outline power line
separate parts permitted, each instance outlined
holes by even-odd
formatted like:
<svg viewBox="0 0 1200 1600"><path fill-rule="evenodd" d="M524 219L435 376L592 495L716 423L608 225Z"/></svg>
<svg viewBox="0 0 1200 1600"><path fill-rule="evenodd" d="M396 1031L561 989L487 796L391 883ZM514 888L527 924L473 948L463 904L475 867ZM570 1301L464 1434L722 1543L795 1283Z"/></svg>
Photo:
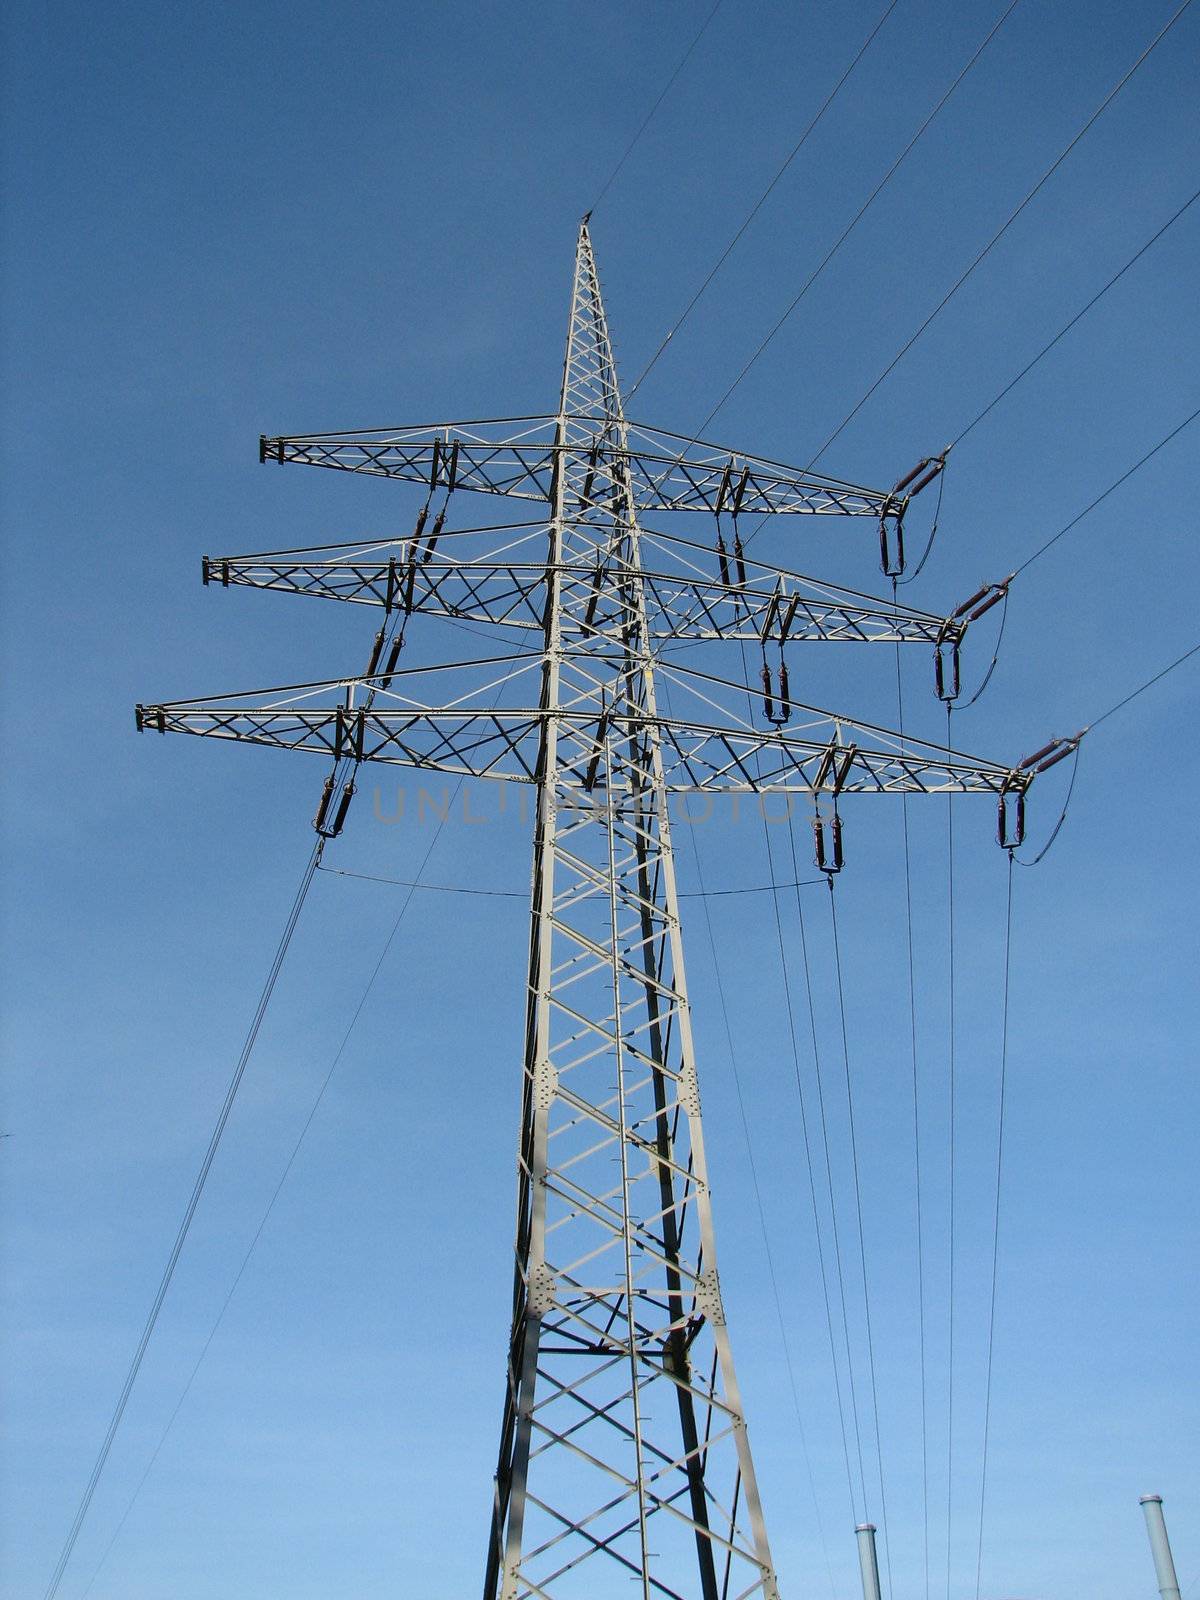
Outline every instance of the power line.
<svg viewBox="0 0 1200 1600"><path fill-rule="evenodd" d="M846 1427L845 1410L838 1364L830 1294L809 1134L807 1109L799 1058L799 1050L787 963L779 892L773 894L774 920L797 1096L809 1183L809 1190L825 1309L827 1329L852 1519L855 1511L855 1501ZM762 818L769 869L775 879L774 855L768 821L764 812ZM794 842L789 809L789 838Z"/></svg>
<svg viewBox="0 0 1200 1600"><path fill-rule="evenodd" d="M435 884L369 874L322 866L320 870L325 874L421 890L471 896L513 898L528 902L529 890L499 890L457 885ZM782 888L800 888L820 885L823 880L819 878L786 883L746 886L678 892L678 898L704 898L775 893Z"/></svg>
<svg viewBox="0 0 1200 1600"><path fill-rule="evenodd" d="M1191 658L1200 652L1200 641L1169 664L1094 719L1087 727L1086 731L1091 731L1117 712L1121 710Z"/></svg>
<svg viewBox="0 0 1200 1600"><path fill-rule="evenodd" d="M820 1511L811 1459L804 1426L776 1270L767 1226L765 1206L757 1170L737 1055L711 916L704 887L703 871L698 843L693 832L689 830L693 858L704 904L705 922L719 1004L757 1210L792 1398L806 1464L815 1513L829 1575L831 1594L834 1588L831 1562ZM853 1487L850 1483L851 1502L853 1506ZM848 1457L847 1475L850 1480Z"/></svg>
<svg viewBox="0 0 1200 1600"><path fill-rule="evenodd" d="M1080 751L1084 737L1106 719L1122 709L1200 652L1200 644L1198 642L1082 728L1074 739L1075 753L1070 778L1059 816L1045 843L1031 860L1023 860L1014 854L1010 857L1023 867L1037 866L1046 856L1065 823L1073 795L1078 774Z"/></svg>
<svg viewBox="0 0 1200 1600"><path fill-rule="evenodd" d="M428 847L417 870L417 879L408 884L409 892L402 903L352 1015L240 1264L206 1337L185 1384L135 1488L81 1598L86 1599L117 1540L154 1466L197 1376L262 1236L359 1020L418 888L427 887L419 881L444 830L450 807L445 816L439 819ZM464 779L459 778L450 804L463 786ZM340 870L319 866L319 870L332 874Z"/></svg>
<svg viewBox="0 0 1200 1600"><path fill-rule="evenodd" d="M826 1173L846 1356L848 1379L851 1395L853 1422L862 1496L864 1518L870 1517L856 1388L855 1384L845 1283L834 1193L832 1167L823 1092L815 1013L802 905L797 889L796 895L813 1050L814 1066L818 1092ZM840 1381L838 1377L836 1349L827 1283L824 1254L808 1136L807 1122L793 1021L790 987L785 959L778 896L774 895L775 917L787 1011L793 1046L793 1061L805 1146L809 1163L810 1187L826 1311L826 1318L835 1377L847 1472L853 1512L853 1490L849 1464ZM773 882L776 876L770 833L765 813L760 807L769 869ZM750 676L745 641L740 641L739 650L745 692L750 693ZM794 823L789 802L787 817L794 876L798 879L798 865L795 854ZM885 1550L891 1551L886 1541L886 1504L880 1501L885 1531ZM761 777L761 762L755 757L755 773ZM882 1460L879 1456L880 1487L882 1492ZM878 1421L876 1412L876 1440L878 1449ZM889 1590L891 1576L889 1564Z"/></svg>
<svg viewBox="0 0 1200 1600"><path fill-rule="evenodd" d="M901 165L981 56L1017 5L1020 0L1010 0L1004 11L873 191L805 282L797 294L713 408L695 430L700 434L720 411L765 351L873 203L886 187Z"/></svg>
<svg viewBox="0 0 1200 1600"><path fill-rule="evenodd" d="M239 1089L265 1016L323 850L324 840L318 838L305 867L257 1005L153 1301L98 1454L49 1583L44 1600L52 1600L56 1596L101 1477L163 1305Z"/></svg>
<svg viewBox="0 0 1200 1600"><path fill-rule="evenodd" d="M901 795L901 805L905 883L905 896L912 1080L917 1253L917 1277L919 1312L924 1575L926 1600L930 1590L928 1426L923 1208L922 1204L920 1114L912 896L911 854L906 793ZM898 726L901 750L904 746L904 723L900 640L895 645ZM897 582L893 579L893 598Z"/></svg>
<svg viewBox="0 0 1200 1600"><path fill-rule="evenodd" d="M1067 158L1191 4L1193 0L1183 0L1178 8L1016 207L1011 212L999 229L973 259L964 271L817 451L807 466L811 469L918 340Z"/></svg>
<svg viewBox="0 0 1200 1600"><path fill-rule="evenodd" d="M1005 930L1001 1048L998 1105L998 1122L990 1296L987 1344L985 1398L975 1600L980 1600L992 1386L995 1320L997 1289L1006 1098L1012 929L1013 856L1010 852L1008 864Z"/></svg>
<svg viewBox="0 0 1200 1600"><path fill-rule="evenodd" d="M656 114L667 95L700 42L724 0L716 0L701 26L670 76L648 113L627 146L592 204L591 211L597 209Z"/></svg>
<svg viewBox="0 0 1200 1600"><path fill-rule="evenodd" d="M850 1394L853 1425L865 1517L867 1513L866 1489L856 1384L850 1341L844 1270L832 1173L832 1164L812 979L806 924L802 901L797 891L796 907L817 1094L825 1173L831 1220L831 1226ZM789 838L793 871L798 873L794 824L789 817ZM831 1345L833 1341L832 1320L824 1274L824 1257L819 1245ZM834 1355L835 1376L838 1366ZM839 1385L839 1411L841 1406Z"/></svg>
<svg viewBox="0 0 1200 1600"><path fill-rule="evenodd" d="M958 435L947 449L953 450L1037 364L1053 349L1148 250L1178 221L1200 196L1198 189L1138 250L1108 281L1042 348L992 399ZM1200 414L1199 409L1186 418L1041 548L1028 558L1024 565L1029 565L1151 458ZM921 572L930 553L938 529L945 478L944 473L939 477L938 499L930 535L922 556L911 573L900 582L911 583ZM768 518L763 516L742 542L747 547L765 525Z"/></svg>
<svg viewBox="0 0 1200 1600"><path fill-rule="evenodd" d="M947 794L948 1011L949 1189L948 1222L949 1247L948 1258L947 1466L946 1593L950 1600L951 1585L954 1431L955 1248L956 1196L956 990L954 834L953 821L954 817L953 792ZM947 748L954 747L950 732L952 708L947 702Z"/></svg>
<svg viewBox="0 0 1200 1600"><path fill-rule="evenodd" d="M642 383L689 317L757 215L850 77L900 0L891 0L859 49L801 135L676 321L669 330L624 399L627 406Z"/></svg>
<svg viewBox="0 0 1200 1600"><path fill-rule="evenodd" d="M1167 445L1200 416L1200 406L1161 439L1145 454L1107 487L1092 501L1039 547L1016 568L1012 575L1014 579L1040 558L1067 533Z"/></svg>
<svg viewBox="0 0 1200 1600"><path fill-rule="evenodd" d="M948 448L954 449L1078 323L1188 210L1200 196L1198 188L1173 214L1119 269L1103 286L1038 352L992 399L956 437Z"/></svg>
<svg viewBox="0 0 1200 1600"><path fill-rule="evenodd" d="M864 1303L864 1318L868 1355L868 1362L875 1430L880 1492L881 1519L888 1575L889 1594L893 1593L891 1569L891 1553L882 1457L881 1435L865 1241L865 1236L849 1053L847 1021L834 878L832 874L827 877L835 968L836 985L840 1019L846 1096Z"/></svg>

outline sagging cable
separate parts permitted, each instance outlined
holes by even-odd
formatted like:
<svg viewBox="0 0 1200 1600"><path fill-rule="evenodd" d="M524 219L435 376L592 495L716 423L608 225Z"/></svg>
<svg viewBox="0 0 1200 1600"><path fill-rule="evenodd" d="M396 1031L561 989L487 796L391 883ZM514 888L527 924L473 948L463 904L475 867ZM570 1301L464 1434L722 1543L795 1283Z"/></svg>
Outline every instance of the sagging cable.
<svg viewBox="0 0 1200 1600"><path fill-rule="evenodd" d="M1003 601L1005 610L991 661L978 688L961 709L974 705L986 689L998 662L1006 618L1009 589L1016 573L1010 573L1004 580L985 584L952 611L942 624L935 646L935 680L938 697L948 705L957 701L961 693L960 648L968 625L980 619L995 606Z"/></svg>
<svg viewBox="0 0 1200 1600"><path fill-rule="evenodd" d="M1001 846L1011 854L1025 842L1026 792L1035 777L1042 775L1073 754L1078 760L1078 750L1088 729L1084 728L1070 738L1054 738L1017 764L1003 786L999 798L997 839ZM1061 829L1074 784L1074 770L1062 813L1046 844L1034 861L1020 864L1032 865L1041 860Z"/></svg>
<svg viewBox="0 0 1200 1600"><path fill-rule="evenodd" d="M901 579L905 569L904 518L910 501L944 473L951 445L939 455L924 458L895 484L885 499L880 516L881 561L884 573L895 581ZM928 542L914 571L903 581L912 582L921 572L933 547L940 521L943 485L939 482L939 492Z"/></svg>

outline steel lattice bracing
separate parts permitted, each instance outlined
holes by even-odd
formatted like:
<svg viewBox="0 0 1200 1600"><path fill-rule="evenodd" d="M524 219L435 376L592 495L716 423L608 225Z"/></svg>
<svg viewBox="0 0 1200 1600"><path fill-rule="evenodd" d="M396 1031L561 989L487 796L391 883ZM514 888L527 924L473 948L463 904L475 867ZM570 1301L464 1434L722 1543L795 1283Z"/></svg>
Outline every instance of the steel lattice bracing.
<svg viewBox="0 0 1200 1600"><path fill-rule="evenodd" d="M722 576L715 552L691 542L659 535L660 553L680 556L670 571L658 566L641 569L650 636L657 639L859 642L914 641L935 644L964 635L962 624L895 601L887 601L743 558L744 583L729 570ZM401 605L410 613L450 617L539 631L544 627L546 560L458 554L447 548L461 535L493 532L482 528L443 538L438 554L423 560L420 540L407 539L390 543L274 552L205 559L205 581L273 590L388 608ZM574 564L562 564L559 575L565 588L594 589L598 572ZM522 542L548 538L548 527L536 523ZM584 619L569 615L563 620L568 633L583 631ZM619 610L608 622L609 628L621 625ZM585 624L588 632L604 623L593 618Z"/></svg>
<svg viewBox="0 0 1200 1600"><path fill-rule="evenodd" d="M382 607L384 620L363 675L246 695L139 706L138 726L319 754L332 766L315 825L329 836L340 830L363 761L532 783L537 792L511 1335L483 1600L601 1600L634 1592L676 1600L777 1600L778 1592L732 1359L718 1277L671 845L671 793L790 791L833 802L844 794L985 791L1022 810L1032 775L1062 757L1057 743L1016 768L963 755L787 700L786 727L758 725L759 696L670 657L675 640L756 639L775 651L802 640L915 643L956 649L980 596L945 619L750 560L735 533L739 512L775 511L897 518L897 495L857 487L625 423L586 220L579 232L560 408L556 417L263 440L262 456L423 482L429 494L411 538L205 560L205 581L276 589ZM522 648L440 668L400 669L405 625L414 614L517 627ZM447 531L444 506L427 527L432 497L462 488L544 501L540 521ZM642 529L640 508L705 510L736 519L733 552ZM683 713L659 711L655 686L667 686Z"/></svg>
<svg viewBox="0 0 1200 1600"><path fill-rule="evenodd" d="M558 417L494 419L362 433L263 438L260 442L261 459L305 464L450 488L460 487L526 500L554 503L563 455L579 441L571 432L561 435ZM635 510L734 510L748 514L795 512L879 517L890 498L889 494L658 430L623 425L620 445L600 443L587 498L631 499ZM575 491L586 487L582 477Z"/></svg>
<svg viewBox="0 0 1200 1600"><path fill-rule="evenodd" d="M588 604L552 571L548 579L533 913L525 1054L513 1327L485 1595L507 1600L628 1593L632 1581L644 1596L776 1595L777 1591L721 1305L684 972L636 524L616 378L586 224L580 230L557 439L559 460L549 554L551 566L602 567L625 615L624 641L564 652L564 618ZM582 813L571 733L555 713L590 711L597 746L583 780L609 803ZM613 484L613 495L597 499L593 479L602 473Z"/></svg>

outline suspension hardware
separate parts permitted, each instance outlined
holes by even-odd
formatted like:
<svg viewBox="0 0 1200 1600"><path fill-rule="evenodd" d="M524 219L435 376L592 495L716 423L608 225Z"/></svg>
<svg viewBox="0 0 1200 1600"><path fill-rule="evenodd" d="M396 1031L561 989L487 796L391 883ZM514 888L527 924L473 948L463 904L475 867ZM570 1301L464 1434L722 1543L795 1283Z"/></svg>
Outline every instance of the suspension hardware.
<svg viewBox="0 0 1200 1600"><path fill-rule="evenodd" d="M364 676L369 678L373 676L377 667L384 642L385 630L381 627L376 634L370 656Z"/></svg>
<svg viewBox="0 0 1200 1600"><path fill-rule="evenodd" d="M735 518L734 527L734 543L733 547L736 566L738 586L744 588L747 584L747 577L742 543Z"/></svg>
<svg viewBox="0 0 1200 1600"><path fill-rule="evenodd" d="M1086 731L1086 728L1070 738L1054 738L1030 756L1023 759L1018 765L1017 771L1029 774L1030 777L1043 773L1066 758L1076 750Z"/></svg>
<svg viewBox="0 0 1200 1600"><path fill-rule="evenodd" d="M772 676L769 665L764 660L761 671L761 677L763 688L763 707L766 720L771 723L777 725L773 709L772 692Z"/></svg>
<svg viewBox="0 0 1200 1600"><path fill-rule="evenodd" d="M813 790L816 795L827 788L835 797L843 790L858 752L855 744L844 745L833 743L824 750L813 781Z"/></svg>
<svg viewBox="0 0 1200 1600"><path fill-rule="evenodd" d="M899 577L905 570L905 558L903 528L904 517L911 499L936 479L944 470L949 450L935 456L924 458L895 484L882 503L880 514L880 538L882 570L887 577Z"/></svg>
<svg viewBox="0 0 1200 1600"><path fill-rule="evenodd" d="M325 780L317 811L313 823L314 829L319 833L323 833L324 825L334 789L334 776L332 772Z"/></svg>
<svg viewBox="0 0 1200 1600"><path fill-rule="evenodd" d="M952 612L948 621L960 621L963 625L978 620L997 604L1006 597L1015 572L1002 581L985 584Z"/></svg>
<svg viewBox="0 0 1200 1600"><path fill-rule="evenodd" d="M948 454L948 450L936 456L924 458L892 487L891 496L898 496L905 493L905 503L919 493L939 476L945 467Z"/></svg>
<svg viewBox="0 0 1200 1600"><path fill-rule="evenodd" d="M832 816L829 820L829 833L827 842L826 829L826 820L819 812L811 819L814 832L815 862L818 868L830 878L841 871L844 864L841 818L835 806Z"/></svg>
<svg viewBox="0 0 1200 1600"><path fill-rule="evenodd" d="M881 564L884 576L897 577L903 574L905 567L903 521L907 498L897 498L894 491L885 498L881 508L879 525Z"/></svg>
<svg viewBox="0 0 1200 1600"><path fill-rule="evenodd" d="M404 644L404 636L402 632L398 632L393 641L386 665L380 679L381 685L385 689L390 688L391 683L397 667L399 657Z"/></svg>
<svg viewBox="0 0 1200 1600"><path fill-rule="evenodd" d="M1014 788L1007 785L1002 789L999 797L997 839L1002 848L1012 852L1024 842L1026 801L1024 787Z"/></svg>
<svg viewBox="0 0 1200 1600"><path fill-rule="evenodd" d="M935 646L935 685L938 698L949 705L957 699L961 691L960 653L961 631L948 631L948 624L943 624Z"/></svg>
<svg viewBox="0 0 1200 1600"><path fill-rule="evenodd" d="M722 584L728 587L730 583L730 574L727 551L718 522L718 527L716 548L718 559Z"/></svg>
<svg viewBox="0 0 1200 1600"><path fill-rule="evenodd" d="M935 646L935 678L938 697L948 705L957 699L961 691L960 648L967 626L980 618L1006 598L1014 573L999 582L985 583L966 600L957 606L942 623Z"/></svg>
<svg viewBox="0 0 1200 1600"><path fill-rule="evenodd" d="M334 820L331 837L337 837L342 830L351 801L356 791L356 786L352 783L348 783L343 791Z"/></svg>
<svg viewBox="0 0 1200 1600"><path fill-rule="evenodd" d="M438 540L444 527L446 512L445 506L436 516L432 529L421 558L423 564L428 563L432 556Z"/></svg>
<svg viewBox="0 0 1200 1600"><path fill-rule="evenodd" d="M777 680L778 688L776 695L771 669L764 657L761 672L764 714L767 721L776 727L782 727L790 720L791 712L790 688L786 663L781 654Z"/></svg>
<svg viewBox="0 0 1200 1600"><path fill-rule="evenodd" d="M1033 778L1046 772L1077 751L1087 728L1068 738L1054 738L1018 763L1004 784L999 799L998 839L1001 846L1011 851L1023 843L1025 835L1025 791Z"/></svg>
<svg viewBox="0 0 1200 1600"><path fill-rule="evenodd" d="M732 459L724 468L715 503L715 514L719 520L731 485L733 466Z"/></svg>

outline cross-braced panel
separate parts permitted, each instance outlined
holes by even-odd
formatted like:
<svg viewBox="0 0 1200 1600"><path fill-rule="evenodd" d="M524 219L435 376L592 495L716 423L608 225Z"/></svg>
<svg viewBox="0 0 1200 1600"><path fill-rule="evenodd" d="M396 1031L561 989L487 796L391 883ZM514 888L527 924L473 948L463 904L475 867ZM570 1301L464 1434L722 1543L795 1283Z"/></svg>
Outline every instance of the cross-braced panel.
<svg viewBox="0 0 1200 1600"><path fill-rule="evenodd" d="M564 619L593 603L565 572L550 575L533 927L525 1063L513 1331L485 1594L488 1600L581 1600L630 1591L684 1599L777 1594L721 1305L683 965L637 531L628 486L600 510L592 489L601 469L623 485L621 458L591 448L565 452L551 536L552 566L613 572L598 588L621 611L623 650L607 648L600 631L564 650ZM602 420L617 453L624 439L615 377L586 227L580 232L559 437Z"/></svg>

